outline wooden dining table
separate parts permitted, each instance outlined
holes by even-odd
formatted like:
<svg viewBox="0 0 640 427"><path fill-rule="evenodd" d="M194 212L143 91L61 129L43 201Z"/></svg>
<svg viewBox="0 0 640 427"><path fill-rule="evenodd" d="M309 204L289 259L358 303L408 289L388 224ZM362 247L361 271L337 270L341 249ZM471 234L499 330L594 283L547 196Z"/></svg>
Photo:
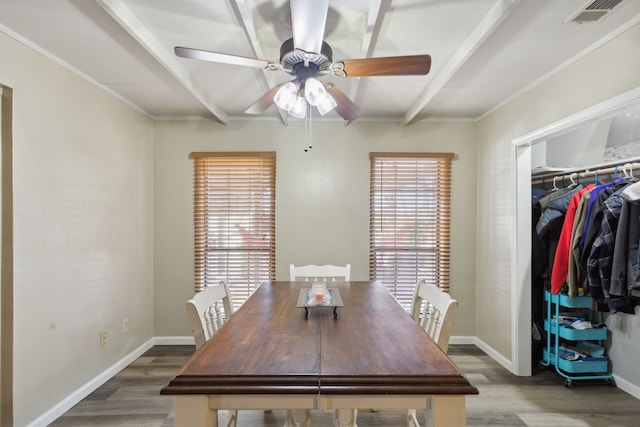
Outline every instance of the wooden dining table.
<svg viewBox="0 0 640 427"><path fill-rule="evenodd" d="M311 307L306 314L299 302L301 289L310 288L310 282L273 281L262 283L253 294L228 320L224 325L187 363L160 393L174 396L175 427L203 427L217 426L219 409L235 409L336 410L341 425L354 425L355 409L430 409L427 413L427 425L457 427L466 425L465 396L478 393L451 360L420 327L382 284L374 281L328 282L329 289L337 289L342 303L340 307Z"/></svg>

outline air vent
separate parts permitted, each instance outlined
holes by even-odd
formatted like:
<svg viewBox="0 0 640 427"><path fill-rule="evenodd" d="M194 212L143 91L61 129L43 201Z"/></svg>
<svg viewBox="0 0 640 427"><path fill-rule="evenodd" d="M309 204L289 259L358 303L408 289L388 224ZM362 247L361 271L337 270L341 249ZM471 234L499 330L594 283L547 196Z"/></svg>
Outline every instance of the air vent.
<svg viewBox="0 0 640 427"><path fill-rule="evenodd" d="M579 23L597 22L612 12L613 9L626 0L595 0L579 10L564 22Z"/></svg>

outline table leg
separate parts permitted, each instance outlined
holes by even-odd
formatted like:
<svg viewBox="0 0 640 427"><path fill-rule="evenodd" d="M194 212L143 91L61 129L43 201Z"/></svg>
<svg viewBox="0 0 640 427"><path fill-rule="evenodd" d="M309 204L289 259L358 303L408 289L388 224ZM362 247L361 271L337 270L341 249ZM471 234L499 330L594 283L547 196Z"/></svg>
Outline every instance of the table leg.
<svg viewBox="0 0 640 427"><path fill-rule="evenodd" d="M431 410L425 411L426 423L426 427L464 427L466 423L465 395L434 395L431 399Z"/></svg>
<svg viewBox="0 0 640 427"><path fill-rule="evenodd" d="M174 397L174 427L210 427L218 425L218 412L209 408L208 399L207 395L179 395Z"/></svg>
<svg viewBox="0 0 640 427"><path fill-rule="evenodd" d="M409 409L407 412L407 426L410 427L420 427L420 426L417 420L417 409ZM426 413L427 423L431 422L433 421L429 421L429 417L433 417L429 413L431 412L431 408L433 403L432 401L432 397L428 397L426 404L426 407L422 410Z"/></svg>
<svg viewBox="0 0 640 427"><path fill-rule="evenodd" d="M417 421L417 411L414 409L409 409L407 412L407 427L420 427L418 422Z"/></svg>
<svg viewBox="0 0 640 427"><path fill-rule="evenodd" d="M357 409L335 409L334 414L333 421L334 427L357 427L356 421L357 415Z"/></svg>
<svg viewBox="0 0 640 427"><path fill-rule="evenodd" d="M306 409L293 410L293 415L294 425L297 427L311 427L311 419L310 410Z"/></svg>
<svg viewBox="0 0 640 427"><path fill-rule="evenodd" d="M294 427L293 414L293 410L286 410L285 412L284 423L284 427Z"/></svg>
<svg viewBox="0 0 640 427"><path fill-rule="evenodd" d="M310 410L306 409L298 409L296 410L286 410L285 415L285 420L284 427L311 427L311 415Z"/></svg>

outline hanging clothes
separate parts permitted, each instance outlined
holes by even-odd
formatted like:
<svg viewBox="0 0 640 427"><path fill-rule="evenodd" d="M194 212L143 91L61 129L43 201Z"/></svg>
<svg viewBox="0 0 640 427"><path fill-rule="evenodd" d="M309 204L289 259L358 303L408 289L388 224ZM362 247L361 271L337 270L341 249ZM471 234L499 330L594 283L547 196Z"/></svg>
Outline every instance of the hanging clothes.
<svg viewBox="0 0 640 427"><path fill-rule="evenodd" d="M589 228L593 227L594 221L599 223L595 217L597 211L602 207L602 202L618 189L623 187L628 184L627 178L618 178L608 183L602 184L595 183L595 186L591 192L586 218L580 243L580 250L585 251L585 245L593 242L592 239L589 243L587 239ZM597 230L592 233L594 236ZM582 265L586 265L585 261Z"/></svg>
<svg viewBox="0 0 640 427"><path fill-rule="evenodd" d="M550 271L553 265L559 239L563 225L564 218L571 198L576 192L583 188L581 184L572 188L556 189L538 201L539 208L542 213L536 225L536 231L543 242L547 250L547 260L546 264L550 275Z"/></svg>
<svg viewBox="0 0 640 427"><path fill-rule="evenodd" d="M640 238L640 181L624 189L622 193L622 203L615 241L612 264L611 281L609 292L612 303L621 311L633 314L635 305L640 304L640 271L638 263L638 246Z"/></svg>
<svg viewBox="0 0 640 427"><path fill-rule="evenodd" d="M600 230L595 239L590 251L587 261L587 271L589 288L589 293L593 300L593 308L600 311L617 311L616 307L612 304L609 294L613 254L616 237L618 222L623 201L622 198L622 189L607 198L604 203L603 214L603 218L600 226Z"/></svg>
<svg viewBox="0 0 640 427"><path fill-rule="evenodd" d="M588 208L591 199L592 193L595 188L595 185L592 189L585 191L580 199L575 215L570 241L567 278L566 279L566 284L568 287L568 294L571 296L577 296L586 286L587 279L586 270L581 267L581 256L580 243L584 231L584 227L586 220Z"/></svg>
<svg viewBox="0 0 640 427"><path fill-rule="evenodd" d="M581 265L585 272L587 269L587 261L590 255L592 246L596 238L599 233L605 210L604 202L615 193L628 186L630 182L627 178L619 178L611 182L597 187L592 190L587 214L587 218L580 247L581 249Z"/></svg>
<svg viewBox="0 0 640 427"><path fill-rule="evenodd" d="M544 195L535 191L533 200L534 226L532 241L532 275L532 284L542 279L544 287L555 294L563 293L569 296L587 295L592 297L592 310L632 313L640 302L640 183L630 173L621 178L616 178L617 168L607 168L607 175L613 174L614 178L611 182L585 185L575 184L572 173L569 177L575 185L561 189L556 188L554 177L554 188ZM578 176L597 176L598 172L585 171Z"/></svg>
<svg viewBox="0 0 640 427"><path fill-rule="evenodd" d="M571 244L571 236L574 225L575 214L583 194L594 187L594 184L589 184L588 186L581 188L572 195L567 208L563 223L563 225L557 247L553 264L551 278L551 293L558 294L566 283L568 271L570 246Z"/></svg>

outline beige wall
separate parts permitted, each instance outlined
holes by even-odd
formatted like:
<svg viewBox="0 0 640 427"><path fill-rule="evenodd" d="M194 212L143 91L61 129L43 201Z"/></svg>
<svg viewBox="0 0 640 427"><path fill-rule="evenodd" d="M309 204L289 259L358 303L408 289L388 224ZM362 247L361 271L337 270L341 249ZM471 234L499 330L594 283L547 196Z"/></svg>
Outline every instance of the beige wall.
<svg viewBox="0 0 640 427"><path fill-rule="evenodd" d="M521 95L479 123L478 128L478 171L477 190L483 194L478 198L477 247L477 289L476 293L477 337L510 361L513 343L510 334L511 311L522 308L512 304L512 291L516 285L514 281L515 255L514 241L515 199L517 190L515 186L515 157L512 141L516 138L561 120L640 86L640 55L634 54L640 50L640 26L637 25L602 47L536 87ZM611 354L614 373L629 381L640 390L640 371L627 360L635 360L640 352L639 340L640 326L636 318L625 318L622 329L612 324L613 345ZM496 335L495 330L505 331ZM527 341L531 337L519 337Z"/></svg>
<svg viewBox="0 0 640 427"><path fill-rule="evenodd" d="M0 83L13 88L14 252L14 426L26 426L153 336L152 205L153 126L150 120L91 84L0 33ZM108 331L107 347L99 346L99 331ZM129 318L129 332L122 333L123 318Z"/></svg>
<svg viewBox="0 0 640 427"><path fill-rule="evenodd" d="M453 163L452 238L452 294L461 302L453 335L475 336L475 303L474 252L476 151L475 153L475 123L420 123L405 127L392 123L355 122L348 127L340 122L313 122L313 149L304 153L304 125L299 122L286 126L272 122L233 122L227 126L201 121L155 122L155 232L155 333L159 336L184 336L190 334L183 304L193 293L192 196L192 162L187 155L193 151L227 151L248 150L277 152L276 213L276 279L288 280L288 264L351 263L353 280L368 280L368 239L369 151L394 151L453 152L457 155Z"/></svg>

